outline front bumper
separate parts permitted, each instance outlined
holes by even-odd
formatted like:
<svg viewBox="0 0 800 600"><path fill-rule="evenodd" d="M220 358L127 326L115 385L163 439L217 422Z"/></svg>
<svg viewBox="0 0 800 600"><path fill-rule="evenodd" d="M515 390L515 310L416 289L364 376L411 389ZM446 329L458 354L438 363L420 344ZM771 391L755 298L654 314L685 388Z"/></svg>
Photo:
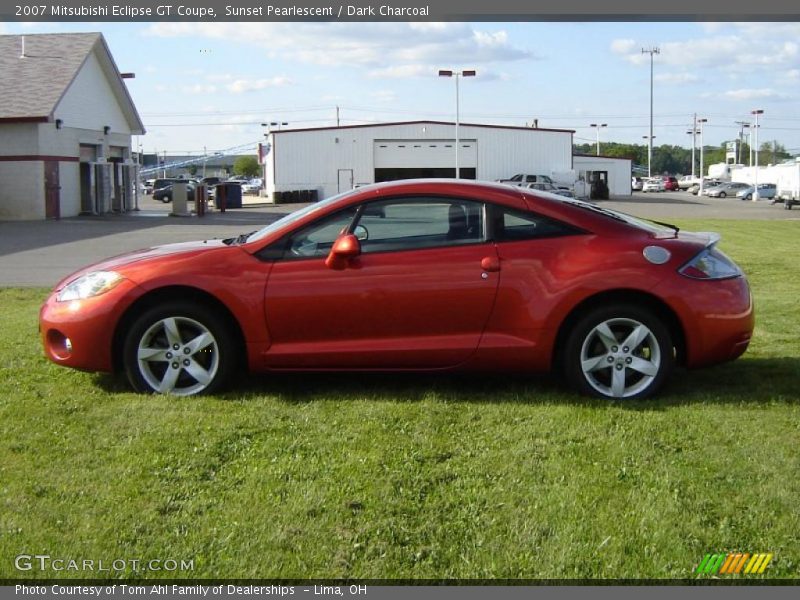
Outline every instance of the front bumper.
<svg viewBox="0 0 800 600"><path fill-rule="evenodd" d="M48 359L57 364L82 370L109 372L113 370L113 354L112 349L114 333L120 318L141 293L141 289L129 280L124 280L115 287L102 295L82 300L60 302L56 301L56 292L52 293L41 308L39 316L39 330L45 355Z"/></svg>

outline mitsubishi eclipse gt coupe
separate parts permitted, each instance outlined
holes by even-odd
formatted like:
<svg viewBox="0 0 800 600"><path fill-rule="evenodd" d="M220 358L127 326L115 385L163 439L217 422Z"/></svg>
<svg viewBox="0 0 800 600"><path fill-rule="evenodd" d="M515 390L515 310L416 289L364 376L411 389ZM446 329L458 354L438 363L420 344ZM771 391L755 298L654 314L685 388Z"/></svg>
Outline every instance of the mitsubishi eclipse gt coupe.
<svg viewBox="0 0 800 600"><path fill-rule="evenodd" d="M738 358L748 347L755 322L749 284L740 268L720 250L717 234L684 232L671 225L651 222L567 197L519 187L449 179L390 182L360 187L303 208L259 230L233 238L154 247L111 258L80 270L59 282L40 310L40 333L46 356L57 364L82 370L124 373L135 391L180 396L212 393L231 383L235 372L380 371L468 371L559 372L581 393L611 399L639 399L658 392L676 365L695 369Z"/></svg>

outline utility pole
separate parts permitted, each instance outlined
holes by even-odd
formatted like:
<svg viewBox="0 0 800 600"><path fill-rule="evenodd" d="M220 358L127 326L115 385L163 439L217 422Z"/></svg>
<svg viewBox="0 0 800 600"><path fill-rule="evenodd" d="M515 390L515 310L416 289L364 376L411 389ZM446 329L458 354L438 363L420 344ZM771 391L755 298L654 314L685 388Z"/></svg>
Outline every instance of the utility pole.
<svg viewBox="0 0 800 600"><path fill-rule="evenodd" d="M650 124L648 144L648 177L652 177L651 166L652 162L653 140L653 61L654 54L660 54L660 49L657 47L652 47L648 49L642 48L642 54L649 53L650 55Z"/></svg>
<svg viewBox="0 0 800 600"><path fill-rule="evenodd" d="M744 121L735 121L736 124L740 125L739 140L739 146L737 147L737 151L736 160L737 164L741 164L740 159L742 158L740 149L743 143L744 135L744 128L749 127L749 123Z"/></svg>
<svg viewBox="0 0 800 600"><path fill-rule="evenodd" d="M336 109L336 126L337 128L340 127L340 108L337 104Z"/></svg>

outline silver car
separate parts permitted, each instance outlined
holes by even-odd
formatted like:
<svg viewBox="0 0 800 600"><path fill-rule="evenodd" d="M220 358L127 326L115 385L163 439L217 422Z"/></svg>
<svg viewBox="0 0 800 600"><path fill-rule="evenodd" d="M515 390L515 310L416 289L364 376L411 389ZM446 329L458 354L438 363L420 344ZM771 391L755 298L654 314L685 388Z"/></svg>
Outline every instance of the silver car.
<svg viewBox="0 0 800 600"><path fill-rule="evenodd" d="M758 195L760 199L774 199L777 194L776 184L772 183L758 184ZM748 186L736 193L736 197L748 201L752 200L754 190L753 186Z"/></svg>
<svg viewBox="0 0 800 600"><path fill-rule="evenodd" d="M735 195L740 191L750 186L746 183L734 182L726 182L718 185L707 190L704 190L704 195L711 197L725 198L729 195Z"/></svg>

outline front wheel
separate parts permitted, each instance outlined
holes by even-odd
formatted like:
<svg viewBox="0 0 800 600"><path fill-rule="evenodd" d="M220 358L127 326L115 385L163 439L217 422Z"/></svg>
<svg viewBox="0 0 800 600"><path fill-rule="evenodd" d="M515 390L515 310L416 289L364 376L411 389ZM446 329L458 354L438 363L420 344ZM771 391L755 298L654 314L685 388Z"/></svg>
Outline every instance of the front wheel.
<svg viewBox="0 0 800 600"><path fill-rule="evenodd" d="M656 392L663 384L671 372L674 365L674 352L671 335L661 320L649 311L632 305L622 305L615 307L602 307L593 310L580 319L567 338L562 359L567 380L581 393L609 399L634 399L646 397Z"/></svg>
<svg viewBox="0 0 800 600"><path fill-rule="evenodd" d="M720 192L719 195L720 198L724 198L726 197L726 193L724 192Z"/></svg>
<svg viewBox="0 0 800 600"><path fill-rule="evenodd" d="M157 393L184 396L213 392L219 389L228 381L235 364L235 347L232 334L224 321L204 306L195 306L177 302L173 302L149 310L137 318L126 337L124 345L124 365L127 376L135 391L143 393Z"/></svg>
<svg viewBox="0 0 800 600"><path fill-rule="evenodd" d="M752 201L752 194L748 194L745 196L745 200L748 201Z"/></svg>

